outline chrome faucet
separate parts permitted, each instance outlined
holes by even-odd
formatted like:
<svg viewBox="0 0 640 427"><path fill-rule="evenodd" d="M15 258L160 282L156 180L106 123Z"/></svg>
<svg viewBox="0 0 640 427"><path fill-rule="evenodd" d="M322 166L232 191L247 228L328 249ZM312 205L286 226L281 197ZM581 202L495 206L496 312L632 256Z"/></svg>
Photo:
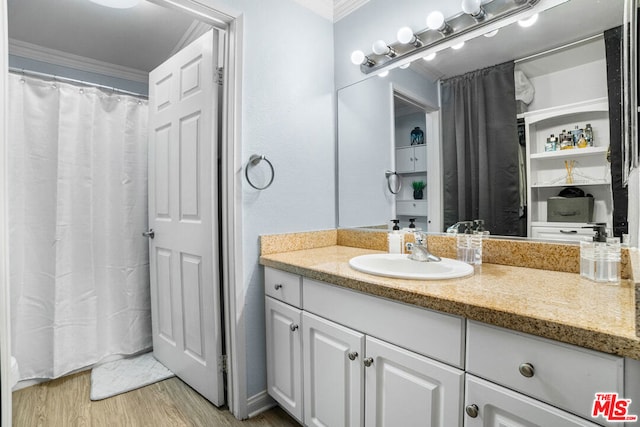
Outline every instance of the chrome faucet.
<svg viewBox="0 0 640 427"><path fill-rule="evenodd" d="M412 247L411 253L408 257L408 259L423 262L437 262L441 261L441 258L437 256L432 254L428 251L427 244L427 237L425 233L421 232L415 232L414 235L415 239L415 243Z"/></svg>

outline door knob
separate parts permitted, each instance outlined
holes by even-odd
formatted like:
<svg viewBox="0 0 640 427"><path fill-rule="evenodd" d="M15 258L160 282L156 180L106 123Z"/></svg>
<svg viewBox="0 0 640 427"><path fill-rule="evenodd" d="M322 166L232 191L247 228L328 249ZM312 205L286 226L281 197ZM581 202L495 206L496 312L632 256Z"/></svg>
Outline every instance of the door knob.
<svg viewBox="0 0 640 427"><path fill-rule="evenodd" d="M479 413L479 409L477 405L476 404L472 404L467 406L466 405L465 411L469 417L474 418L476 418L477 417Z"/></svg>
<svg viewBox="0 0 640 427"><path fill-rule="evenodd" d="M534 376L535 371L533 365L530 363L522 363L519 367L519 372L525 377L530 378Z"/></svg>
<svg viewBox="0 0 640 427"><path fill-rule="evenodd" d="M153 229L149 229L149 231L144 232L141 234L145 237L148 237L152 239L154 238L155 234L154 230Z"/></svg>

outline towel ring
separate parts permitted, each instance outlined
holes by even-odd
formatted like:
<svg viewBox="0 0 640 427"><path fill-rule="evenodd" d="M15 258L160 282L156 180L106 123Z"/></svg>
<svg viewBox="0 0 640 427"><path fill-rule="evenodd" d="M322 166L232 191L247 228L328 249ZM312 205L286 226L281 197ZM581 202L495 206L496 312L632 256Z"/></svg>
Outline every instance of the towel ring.
<svg viewBox="0 0 640 427"><path fill-rule="evenodd" d="M263 190L269 187L272 183L274 179L275 175L274 167L270 161L263 155L252 154L245 168L245 177L250 186L258 190ZM268 165L271 171L271 177L269 181L265 186L261 187L254 185L249 177L248 170L249 172L249 166L255 166L259 164L263 159Z"/></svg>
<svg viewBox="0 0 640 427"><path fill-rule="evenodd" d="M402 182L400 178L400 174L399 176L395 171L388 170L385 172L385 176L387 179L387 185L390 192L395 195L399 193L402 187ZM397 178L397 189L394 191L391 186L391 177L395 175Z"/></svg>

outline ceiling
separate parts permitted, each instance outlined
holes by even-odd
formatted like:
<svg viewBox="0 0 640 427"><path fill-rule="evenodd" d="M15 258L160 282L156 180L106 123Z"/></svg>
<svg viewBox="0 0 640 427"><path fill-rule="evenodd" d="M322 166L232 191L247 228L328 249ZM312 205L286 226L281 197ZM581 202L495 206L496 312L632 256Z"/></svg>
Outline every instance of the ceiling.
<svg viewBox="0 0 640 427"><path fill-rule="evenodd" d="M68 54L73 59L88 58L103 66L104 72L132 80L145 81L146 74L210 27L204 26L187 15L143 0L140 4L130 9L113 9L96 4L88 0L8 0L8 30L10 41L10 52L19 56L54 61ZM370 0L294 0L329 20L340 19Z"/></svg>
<svg viewBox="0 0 640 427"><path fill-rule="evenodd" d="M133 70L148 72L169 57L194 24L193 19L186 15L145 1L130 9L114 9L98 5L87 0L8 0L8 31L11 44L17 44L22 47L41 47L124 67Z"/></svg>
<svg viewBox="0 0 640 427"><path fill-rule="evenodd" d="M106 64L113 64L121 69L139 73L142 77L202 32L204 27L187 15L144 1L132 9L110 9L85 0L8 0L8 27L11 53L28 57L31 52L43 50L52 52L51 58L61 57L64 53ZM526 56L593 35L620 24L623 0L571 0L544 13L536 25L526 29L513 25L503 29L493 38L480 37L470 41L462 50L441 52L432 62L416 61L411 67L435 80ZM328 19L338 20L367 3L370 0L294 0ZM566 58L572 61L579 61L585 58Z"/></svg>

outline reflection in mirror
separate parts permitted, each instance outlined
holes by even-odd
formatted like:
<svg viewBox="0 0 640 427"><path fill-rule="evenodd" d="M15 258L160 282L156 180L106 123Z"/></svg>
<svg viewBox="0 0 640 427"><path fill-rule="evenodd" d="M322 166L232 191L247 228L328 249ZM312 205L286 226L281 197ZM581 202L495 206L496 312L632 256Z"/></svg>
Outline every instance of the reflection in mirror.
<svg viewBox="0 0 640 427"><path fill-rule="evenodd" d="M523 170L517 185L523 197L518 197L519 230L510 234L549 239L576 240L593 232L581 228L588 221L606 222L609 229L626 233L626 194L615 188L616 178L611 169L620 170L615 159L620 142L610 135L621 135L616 123L621 113L613 108L621 102L610 94L620 75L608 44L620 44L619 40L605 43L605 31L622 25L624 0L607 1L587 0L568 2L544 12L533 27L523 28L516 24L503 28L493 37L481 37L468 41L462 49L440 51L434 60L415 60L408 69L393 69L386 78L372 77L338 90L338 203L340 227L386 226L397 216L404 228L409 224L402 202L410 198L412 176L399 171L404 188L400 196L389 192L384 171L397 171L399 143L410 141L409 123L403 124L404 129L396 131L394 127L402 121L397 117L405 99L420 99L428 108L421 113L426 119L424 130L427 154L425 201L427 213L421 226L430 231L444 231L447 225L443 219L443 190L449 182L441 182L447 171L442 165L441 148L447 137L442 126L444 113L439 85L447 79L504 62L513 61L522 78L517 83L528 82L533 96L528 102L518 101L512 123L517 132L501 144L520 145L519 131L523 136L525 146L518 164ZM593 197L593 209L587 201L584 213L572 217L573 205L556 207L558 202L548 203L568 186ZM555 151L547 151L547 140L577 129L584 133L590 124L591 139L586 147L561 150L559 140ZM608 161L608 152L614 157L613 164ZM475 105L467 105L468 110L476 111ZM487 173L494 173L489 163ZM458 216L458 220L475 219ZM493 191L505 191L502 186ZM469 162L465 156L460 162ZM581 203L576 199L568 203Z"/></svg>

